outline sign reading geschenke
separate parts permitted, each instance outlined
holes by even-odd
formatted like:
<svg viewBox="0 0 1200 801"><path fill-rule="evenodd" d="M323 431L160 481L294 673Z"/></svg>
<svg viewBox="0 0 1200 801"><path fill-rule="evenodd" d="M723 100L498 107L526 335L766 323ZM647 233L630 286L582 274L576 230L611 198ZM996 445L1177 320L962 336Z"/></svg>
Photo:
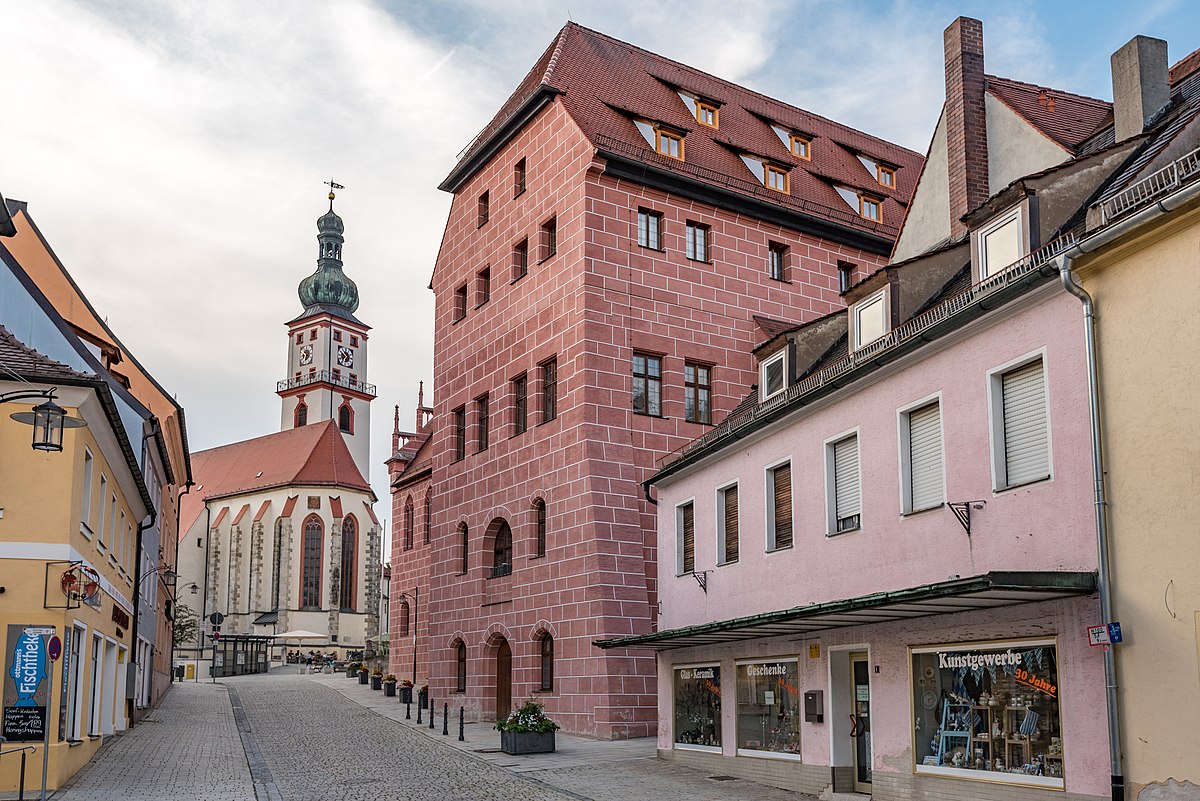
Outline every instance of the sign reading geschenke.
<svg viewBox="0 0 1200 801"><path fill-rule="evenodd" d="M54 627L10 624L8 628L3 695L3 736L10 742L28 742L43 741L46 735L47 713L51 684L51 663L48 652L48 638L56 633Z"/></svg>

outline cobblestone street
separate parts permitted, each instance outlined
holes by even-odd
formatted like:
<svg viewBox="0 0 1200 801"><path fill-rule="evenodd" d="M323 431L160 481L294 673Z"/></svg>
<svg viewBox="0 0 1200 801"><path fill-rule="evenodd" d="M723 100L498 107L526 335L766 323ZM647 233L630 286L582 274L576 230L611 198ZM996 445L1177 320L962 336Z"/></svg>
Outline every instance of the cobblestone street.
<svg viewBox="0 0 1200 801"><path fill-rule="evenodd" d="M403 707L340 677L275 674L226 680L225 684L179 683L145 722L109 743L71 785L53 796L58 801L179 801L201 798L223 801L351 801L385 799L456 801L515 799L525 801L625 801L683 799L690 801L799 801L808 797L743 781L717 781L699 772L653 759L651 743L609 744L570 738L573 745L546 759L473 752L495 734L484 724L470 726L466 748L453 737L440 738L441 718L434 733L401 719Z"/></svg>

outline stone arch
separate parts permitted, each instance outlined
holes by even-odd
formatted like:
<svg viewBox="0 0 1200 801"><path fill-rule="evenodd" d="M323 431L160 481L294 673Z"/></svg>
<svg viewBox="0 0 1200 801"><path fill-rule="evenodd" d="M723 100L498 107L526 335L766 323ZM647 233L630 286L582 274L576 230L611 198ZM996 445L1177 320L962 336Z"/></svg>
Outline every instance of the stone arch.
<svg viewBox="0 0 1200 801"><path fill-rule="evenodd" d="M556 626L541 617L530 629L530 633L529 640L535 642L539 640L543 634L550 634L557 641L559 637Z"/></svg>

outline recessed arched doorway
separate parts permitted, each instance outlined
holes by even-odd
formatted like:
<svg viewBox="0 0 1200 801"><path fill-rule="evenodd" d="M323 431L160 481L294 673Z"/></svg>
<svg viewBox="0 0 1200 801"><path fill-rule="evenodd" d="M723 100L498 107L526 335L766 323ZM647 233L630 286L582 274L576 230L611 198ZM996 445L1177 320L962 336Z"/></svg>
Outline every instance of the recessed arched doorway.
<svg viewBox="0 0 1200 801"><path fill-rule="evenodd" d="M510 646L506 639L501 639L496 652L496 721L502 720L510 714L512 706L512 654Z"/></svg>

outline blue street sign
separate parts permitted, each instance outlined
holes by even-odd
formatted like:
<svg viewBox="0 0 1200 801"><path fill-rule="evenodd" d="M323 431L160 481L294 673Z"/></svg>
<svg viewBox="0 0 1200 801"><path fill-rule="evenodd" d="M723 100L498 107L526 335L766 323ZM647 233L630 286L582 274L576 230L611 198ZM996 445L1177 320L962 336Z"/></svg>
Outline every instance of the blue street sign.
<svg viewBox="0 0 1200 801"><path fill-rule="evenodd" d="M1109 637L1111 643L1118 643L1122 642L1122 637L1121 626L1119 622L1112 622L1107 624L1107 628Z"/></svg>

